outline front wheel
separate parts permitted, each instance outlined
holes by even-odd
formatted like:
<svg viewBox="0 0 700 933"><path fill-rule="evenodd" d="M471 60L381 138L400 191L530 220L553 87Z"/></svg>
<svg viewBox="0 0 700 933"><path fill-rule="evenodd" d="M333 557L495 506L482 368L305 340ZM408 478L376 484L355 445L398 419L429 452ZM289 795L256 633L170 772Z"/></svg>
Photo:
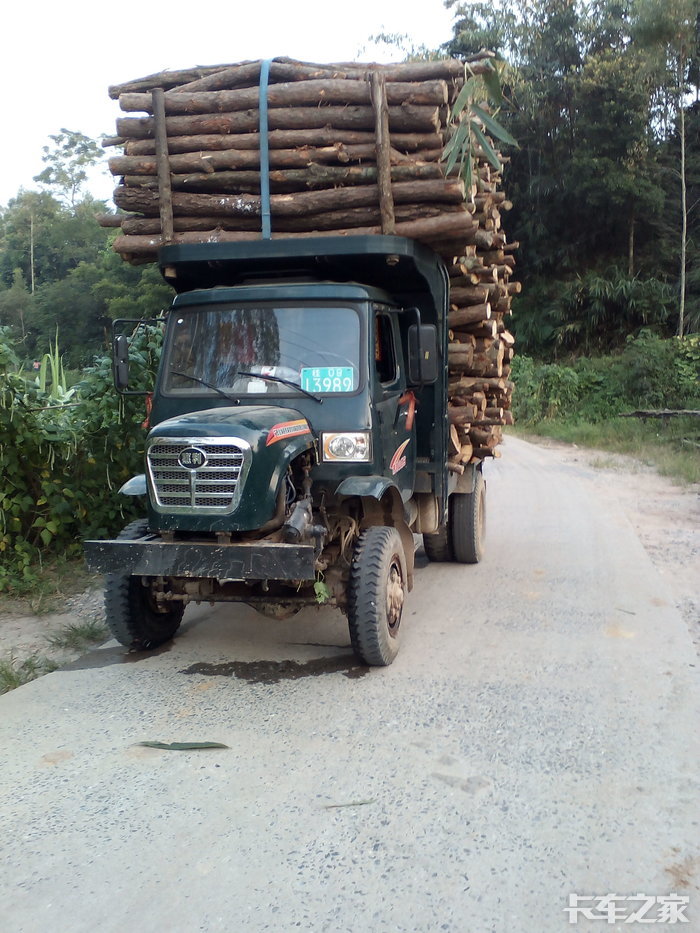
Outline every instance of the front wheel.
<svg viewBox="0 0 700 933"><path fill-rule="evenodd" d="M153 597L150 586L139 576L108 574L105 578L105 607L107 624L114 638L124 646L144 650L151 649L171 639L179 627L184 613L183 603L172 603L167 606L158 605ZM125 527L117 538L124 540L136 540L148 532L146 520L138 520Z"/></svg>
<svg viewBox="0 0 700 933"><path fill-rule="evenodd" d="M476 471L473 493L455 493L450 497L449 512L450 516L449 525L453 559L461 563L477 563L483 558L485 539L485 519L486 515L485 498L486 490L482 472Z"/></svg>
<svg viewBox="0 0 700 933"><path fill-rule="evenodd" d="M355 550L350 575L348 610L349 629L352 646L358 657L366 664L372 666L387 666L392 663L398 652L400 627L405 591L405 558L402 541L396 528L385 526L371 526L360 535Z"/></svg>

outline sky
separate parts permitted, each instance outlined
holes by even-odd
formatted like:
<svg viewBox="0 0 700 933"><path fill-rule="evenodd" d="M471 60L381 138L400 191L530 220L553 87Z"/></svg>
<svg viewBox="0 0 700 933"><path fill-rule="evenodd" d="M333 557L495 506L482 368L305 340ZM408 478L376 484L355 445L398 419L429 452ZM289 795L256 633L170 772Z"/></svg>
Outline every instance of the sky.
<svg viewBox="0 0 700 933"><path fill-rule="evenodd" d="M134 3L97 3L93 0L23 0L14 0L3 8L0 47L0 99L3 130L0 145L0 206L5 206L21 189L42 190L32 178L43 169L42 150L63 127L98 139L115 134L115 120L122 114L117 103L108 97L108 86L161 71L285 56L309 62L356 61L397 61L402 55L370 40L379 33L408 35L413 45L434 48L451 38L454 13L444 8L443 0L354 0L341 4L326 0L227 0L150 2ZM95 197L109 199L115 183L105 168L90 179L89 189ZM106 155L121 155L121 149L107 149Z"/></svg>

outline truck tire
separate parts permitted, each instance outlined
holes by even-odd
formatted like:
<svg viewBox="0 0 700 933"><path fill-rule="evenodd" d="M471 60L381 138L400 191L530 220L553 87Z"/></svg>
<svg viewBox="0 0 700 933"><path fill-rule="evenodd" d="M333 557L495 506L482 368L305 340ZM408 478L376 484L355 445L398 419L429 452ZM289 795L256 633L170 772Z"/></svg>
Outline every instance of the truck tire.
<svg viewBox="0 0 700 933"><path fill-rule="evenodd" d="M171 639L179 627L184 613L184 605L177 603L167 610L158 609L151 598L149 588L144 586L140 576L106 574L105 579L105 602L106 622L114 638L126 647L144 650L152 649ZM123 540L135 540L148 532L147 520L138 520L127 525L117 537Z"/></svg>
<svg viewBox="0 0 700 933"><path fill-rule="evenodd" d="M429 561L434 562L446 562L452 560L452 556L449 529L447 524L436 533L432 534L423 534L423 544L425 553Z"/></svg>
<svg viewBox="0 0 700 933"><path fill-rule="evenodd" d="M485 483L481 472L477 471L475 477L474 491L470 493L454 493L450 498L450 515L449 528L453 559L461 563L477 563L483 558L485 538Z"/></svg>
<svg viewBox="0 0 700 933"><path fill-rule="evenodd" d="M360 535L355 549L350 575L348 610L349 629L352 646L357 656L366 664L372 666L387 666L392 663L399 650L399 637L405 587L405 558L401 538L396 528L385 526L374 526L367 529Z"/></svg>

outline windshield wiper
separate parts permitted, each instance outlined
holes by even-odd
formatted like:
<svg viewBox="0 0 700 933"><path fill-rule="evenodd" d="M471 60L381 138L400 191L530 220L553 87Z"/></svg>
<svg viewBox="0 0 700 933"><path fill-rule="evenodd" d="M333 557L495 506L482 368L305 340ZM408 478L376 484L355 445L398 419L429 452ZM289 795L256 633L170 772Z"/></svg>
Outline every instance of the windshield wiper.
<svg viewBox="0 0 700 933"><path fill-rule="evenodd" d="M252 378L258 378L281 383L299 391L319 404L323 403L323 398L320 397L303 388L298 384L279 376L259 373L255 373L238 370L236 374Z"/></svg>
<svg viewBox="0 0 700 933"><path fill-rule="evenodd" d="M230 401L237 405L240 404L240 398L231 395L217 386L191 374L171 369L170 373L193 381L211 389Z"/></svg>

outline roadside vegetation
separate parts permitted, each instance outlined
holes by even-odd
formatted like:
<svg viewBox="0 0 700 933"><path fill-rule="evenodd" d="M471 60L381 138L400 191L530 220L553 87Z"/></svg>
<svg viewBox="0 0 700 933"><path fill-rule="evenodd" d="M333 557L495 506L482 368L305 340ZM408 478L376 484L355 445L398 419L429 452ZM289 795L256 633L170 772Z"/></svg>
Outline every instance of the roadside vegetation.
<svg viewBox="0 0 700 933"><path fill-rule="evenodd" d="M8 692L45 674L53 672L66 663L84 653L91 647L101 643L109 638L108 630L101 619L89 619L66 624L44 635L45 646L26 654L15 649L4 653L0 658L0 694Z"/></svg>
<svg viewBox="0 0 700 933"><path fill-rule="evenodd" d="M580 445L630 455L678 481L690 483L700 482L700 416L624 417L635 411L700 410L700 336L664 339L644 330L635 338L629 339L624 349L614 355L571 359L566 362L539 362L528 356L518 355L514 361L514 409L517 433L536 434Z"/></svg>

